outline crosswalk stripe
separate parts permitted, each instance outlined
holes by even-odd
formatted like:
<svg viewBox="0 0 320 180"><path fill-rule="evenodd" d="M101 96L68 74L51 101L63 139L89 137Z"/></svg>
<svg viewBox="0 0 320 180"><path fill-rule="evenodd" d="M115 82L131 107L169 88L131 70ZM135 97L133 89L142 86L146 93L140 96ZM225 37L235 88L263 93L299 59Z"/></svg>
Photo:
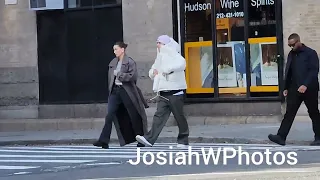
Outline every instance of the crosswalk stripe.
<svg viewBox="0 0 320 180"><path fill-rule="evenodd" d="M167 146L165 147L109 147L109 149L95 148L89 149L91 148L77 148L79 149L73 148L51 148L47 147L45 148L39 147L31 148L33 147L21 148L23 147L17 148L1 148L0 146L0 152L24 152L26 151L35 152L35 153L40 151L42 152L51 151L49 152L55 151L60 152L58 151L62 151L61 153L67 152L86 151L89 153L94 152L103 153L107 151L113 150L118 151L128 151L137 150L137 148L139 148L141 151L146 150L162 151L179 149L180 150L188 150L189 147L195 150L199 149L198 150L211 148L213 149L232 148L253 149L311 149L318 150L320 147L310 146L294 146L288 147L290 146L284 147L286 146L278 147L270 147L248 146L189 146L181 148L182 147L169 146L171 147Z"/></svg>
<svg viewBox="0 0 320 180"><path fill-rule="evenodd" d="M70 164L75 163L89 163L97 161L95 160L47 160L49 159L43 160L27 159L18 159L14 160L10 159L8 160L0 159L0 162L15 162L32 163L72 163Z"/></svg>
<svg viewBox="0 0 320 180"><path fill-rule="evenodd" d="M57 148L53 147L55 148L45 147L9 147L5 149L9 149L14 150L14 149L18 150L20 149L27 150L52 150L73 151L105 151L105 149L99 148L89 148L91 149L87 148L80 148L82 149L76 148Z"/></svg>
<svg viewBox="0 0 320 180"><path fill-rule="evenodd" d="M119 151L136 151L138 148L136 147L128 147L120 148L110 147L108 150L100 148L98 149L79 149L61 148L10 148L10 152L11 151L32 150L42 150L61 151L71 151L69 152L76 151L85 151L92 152L90 151L104 152L112 150ZM147 150L164 151L174 150L177 148L173 147L160 148L148 147L143 147L138 149L142 150L141 151ZM210 148L216 148L218 149L220 147L196 147L190 146L193 150L198 149L198 150ZM188 148L178 148L181 150L188 150ZM9 149L5 149L8 150L9 150Z"/></svg>
<svg viewBox="0 0 320 180"><path fill-rule="evenodd" d="M15 169L19 170L32 169L38 168L41 166L14 166L0 165L0 170L15 170Z"/></svg>
<svg viewBox="0 0 320 180"><path fill-rule="evenodd" d="M59 151L66 152L70 153L68 152L86 151L89 153L93 153L92 151L99 153L107 153L113 151L118 152L120 151L124 152L137 151L138 148L137 147L131 148L115 148L111 147L108 149L92 149L88 150L84 149L77 149L57 148L51 148L53 149L47 148L43 148L43 150L50 150L50 152L61 152ZM153 151L158 152L179 151L186 151L186 153L189 149L188 147L186 148L173 148L175 147L168 148L170 147L164 148L160 148L146 147L142 147L144 148L139 148L141 152L142 151ZM28 148L24 149L13 149L9 150L7 149L3 151L17 152L21 152L26 151L31 152L42 150L42 148L36 148L35 150L31 148ZM199 150L201 151L202 149L206 150L210 148L213 149L221 149L224 147L194 147L190 146L191 149L194 150ZM267 149L265 148L254 148L257 149ZM41 151L44 152L48 152L46 151ZM1 148L0 151L2 151Z"/></svg>
<svg viewBox="0 0 320 180"><path fill-rule="evenodd" d="M119 150L113 151L109 151L107 150L102 152L100 151L89 151L91 152L83 151L42 151L24 150L1 150L0 148L0 152L4 152L19 153L40 153L45 154L43 153L54 154L137 154L137 150L123 151L117 151ZM188 149L175 149L169 150L171 149L161 150L145 149L141 149L140 152L161 152L188 152ZM205 148L204 150L206 150ZM193 151L195 151L194 149Z"/></svg>
<svg viewBox="0 0 320 180"><path fill-rule="evenodd" d="M190 143L190 146L194 148L204 148L213 147L211 148L219 147L223 148L230 147L240 147L243 149L247 148L254 149L267 149L265 148L272 149L307 149L320 150L320 146L313 146L293 145L288 145L284 146L269 144L238 144L210 143ZM71 150L74 149L78 149L80 148L84 150L94 150L101 149L96 147L88 145L89 146L61 146L57 145L55 146L48 146L45 148L66 148ZM156 149L161 149L165 147L168 148L169 146L176 147L176 143L157 143L152 147L149 148ZM130 144L122 147L115 145L110 146L110 149L120 149L122 150L128 148L136 148L136 144Z"/></svg>
<svg viewBox="0 0 320 180"><path fill-rule="evenodd" d="M30 147L25 148L19 147L21 148L3 148L11 151L16 150L42 150L61 151L101 151L105 152L106 150L107 149L97 148L93 149L85 148L78 149L74 148L53 148L45 147L47 148L37 147L34 148ZM171 149L170 148L170 147L142 147L140 148L141 150L148 149L157 150L161 150L170 149L168 150L174 149L177 147L171 146ZM123 148L115 147L111 147L107 150L121 150L126 151L135 150L139 147L121 147ZM192 149L196 149L217 148L221 148L223 147L212 146L214 147L206 146L208 147L190 146ZM189 149L187 148L178 148L181 149ZM266 148L262 148L260 149L264 149Z"/></svg>
<svg viewBox="0 0 320 180"><path fill-rule="evenodd" d="M0 147L0 174L4 171L9 170L13 170L12 174L18 173L22 173L22 171L31 171L25 173L32 173L40 170L38 168L47 169L56 169L57 166L70 167L81 165L82 166L104 166L121 164L137 158L137 152L138 148L135 143L133 143L122 147L111 143L109 149L104 149L90 145L59 145L38 147L32 146L22 146ZM300 146L292 145L282 146L271 144L229 144L219 143L221 144L213 143L190 143L187 147L179 148L176 143L157 143L152 147L139 147L141 159L145 155L149 158L151 154L162 152L176 156L178 152L184 153L188 156L190 156L188 148L191 147L191 153L201 156L205 155L209 155L209 150L212 150L216 156L218 150L226 150L226 148L233 148L237 151L239 147L250 154L258 151L260 152L268 149L270 152L277 151L314 150L320 150L320 147L314 146ZM151 153L148 155L143 153ZM203 149L206 152L202 152Z"/></svg>
<svg viewBox="0 0 320 180"><path fill-rule="evenodd" d="M103 165L118 165L122 163L114 162L108 162L106 163L98 163L86 164L86 166L90 166Z"/></svg>
<svg viewBox="0 0 320 180"><path fill-rule="evenodd" d="M21 175L30 174L32 172L19 172L15 173L12 174L16 175Z"/></svg>
<svg viewBox="0 0 320 180"><path fill-rule="evenodd" d="M19 155L14 155L10 154L6 155L1 155L0 153L0 158L134 158L137 156L133 155Z"/></svg>
<svg viewBox="0 0 320 180"><path fill-rule="evenodd" d="M191 143L188 145L195 146L193 145L200 146L252 146L269 147L281 147L280 145L270 144L235 144L217 143ZM50 146L45 146L48 147L59 147L76 148L86 148L91 147L96 148L92 145L69 145L54 145ZM176 143L156 143L155 142L154 147L176 146L178 144ZM136 146L136 144L134 142L133 144L129 144L125 146L122 147L125 147ZM112 144L113 147L121 147L117 144ZM290 146L289 144L288 146Z"/></svg>
<svg viewBox="0 0 320 180"><path fill-rule="evenodd" d="M106 155L135 154L137 153L137 147L110 147L110 149L95 148L93 149L83 149L61 148L53 148L45 147L47 148L37 147L21 147L17 148L13 147L14 148L0 148L0 152L19 153L31 153L54 154L80 154L85 155L94 154L98 156ZM269 148L270 147L259 147L253 146L243 147L239 146L244 150L264 150L268 149L271 151L290 151L298 149L303 150L315 150L320 149L320 147L295 147L297 146L289 147L276 147L278 148L273 147ZM171 147L173 148L165 147L161 148L147 147L139 148L141 153L148 152L189 152L188 147L183 148L179 148ZM201 150L207 151L211 149L215 152L219 150L228 150L224 148L232 148L237 149L240 147L234 146L229 146L225 147L221 146L209 146L205 147L197 146L190 146L192 151L203 151Z"/></svg>

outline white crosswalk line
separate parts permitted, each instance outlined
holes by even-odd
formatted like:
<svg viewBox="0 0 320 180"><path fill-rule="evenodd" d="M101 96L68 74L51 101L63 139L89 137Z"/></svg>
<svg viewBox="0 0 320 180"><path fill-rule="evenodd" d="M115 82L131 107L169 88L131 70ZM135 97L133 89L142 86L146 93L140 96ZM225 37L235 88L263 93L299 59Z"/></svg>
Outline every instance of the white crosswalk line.
<svg viewBox="0 0 320 180"><path fill-rule="evenodd" d="M96 147L92 145L61 145L37 147L29 146L0 147L0 175L4 170L17 171L10 174L19 173L23 170L32 172L44 168L54 169L63 166L70 166L70 167L79 165L92 166L104 166L121 164L121 162L128 162L128 160L137 158L137 148L135 143L121 147L118 145L110 145L110 149L104 149ZM289 145L285 146L281 146L272 144L231 144L199 143L191 143L189 146L192 152L203 156L203 149L207 155L210 148L216 154L219 149L222 151L226 148L233 148L236 150L240 147L249 154L257 151L261 152L267 149L271 152L276 151L280 151L315 150L320 150L320 147L312 146L293 146ZM157 143L152 147L143 147L139 148L140 154L148 152L153 154L161 152L166 153L173 153L174 155L179 152L189 154L189 147L181 148L176 147L177 143Z"/></svg>
<svg viewBox="0 0 320 180"><path fill-rule="evenodd" d="M137 156L133 155L24 155L18 154L20 155L14 155L10 154L4 155L0 154L0 158L133 158Z"/></svg>
<svg viewBox="0 0 320 180"><path fill-rule="evenodd" d="M73 163L71 164L76 163L87 163L97 161L95 160L51 160L45 159L47 160L43 160L27 159L29 160L25 159L14 160L10 159L12 160L6 160L0 159L0 162L18 162L22 163L20 162L35 163L39 162L42 163L49 163L53 162L54 163Z"/></svg>
<svg viewBox="0 0 320 180"><path fill-rule="evenodd" d="M30 169L38 168L41 166L10 166L0 165L0 170L14 170L12 169L16 170L15 169L19 170L23 170Z"/></svg>
<svg viewBox="0 0 320 180"><path fill-rule="evenodd" d="M0 152L22 153L40 153L59 154L135 154L137 153L137 149L136 148L134 149L121 149L123 150L115 149L111 149L104 151L86 151L88 152L82 151L43 151L35 150L37 151L29 150L1 150L0 148ZM188 149L149 149L141 148L140 151L143 152L178 152L176 151L184 152L188 152ZM193 151L197 151L195 150L201 151L202 149L202 148L198 148L196 149L192 148ZM208 148L203 148L205 150Z"/></svg>
<svg viewBox="0 0 320 180"><path fill-rule="evenodd" d="M21 175L30 174L32 172L16 172L18 173L14 173L14 175Z"/></svg>

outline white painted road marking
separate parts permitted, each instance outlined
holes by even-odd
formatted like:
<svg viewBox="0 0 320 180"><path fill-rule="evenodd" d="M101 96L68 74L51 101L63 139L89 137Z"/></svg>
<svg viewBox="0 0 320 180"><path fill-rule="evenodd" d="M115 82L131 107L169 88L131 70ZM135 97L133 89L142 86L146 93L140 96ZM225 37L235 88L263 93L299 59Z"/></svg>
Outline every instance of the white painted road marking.
<svg viewBox="0 0 320 180"><path fill-rule="evenodd" d="M18 173L14 173L14 175L21 175L26 174L30 174L32 172L16 172Z"/></svg>
<svg viewBox="0 0 320 180"><path fill-rule="evenodd" d="M41 167L39 166L8 166L0 165L0 170L15 170L15 169L19 170L32 169Z"/></svg>
<svg viewBox="0 0 320 180"><path fill-rule="evenodd" d="M133 155L121 155L123 154L117 155L112 155L114 154L108 155L81 155L83 154L77 155L23 155L19 154L19 155L14 154L10 154L4 155L0 154L0 158L79 158L100 158L98 159L105 158L134 158L137 156Z"/></svg>
<svg viewBox="0 0 320 180"><path fill-rule="evenodd" d="M103 165L118 165L122 163L114 162L109 162L107 163L97 163L89 164L85 164L86 166L90 166Z"/></svg>
<svg viewBox="0 0 320 180"><path fill-rule="evenodd" d="M17 150L11 149L13 150L5 149L0 149L0 152L22 153L40 153L59 154L136 154L137 152L137 148L132 148L130 149L110 149L103 151L50 151L44 150L46 151L36 150ZM151 152L149 151L156 152L171 152L175 151L184 152L188 152L188 149L179 149L175 148L171 149L162 149L144 148L140 148L140 151L143 152ZM201 151L202 148L194 148L192 146L192 150L197 150ZM203 148L205 150L208 148Z"/></svg>
<svg viewBox="0 0 320 180"><path fill-rule="evenodd" d="M6 160L0 159L0 162L17 162L22 163L20 162L31 163L84 163L93 162L97 160L49 160L47 159L43 160L27 159L11 160L13 159Z"/></svg>
<svg viewBox="0 0 320 180"><path fill-rule="evenodd" d="M118 165L122 163L118 162L115 162L115 159L125 162L128 160L136 158L137 150L136 144L132 144L122 147L110 145L110 149L104 149L95 147L91 145L74 146L54 146L34 147L30 146L0 147L0 173L11 171L10 174L19 173L25 173L20 170L26 169L30 169L34 172L43 167L51 169L55 169L64 165L76 166L79 164L86 166L99 166ZM241 146L243 150L250 153L256 151L263 151L268 148L271 151L285 151L308 150L320 150L320 147L306 146L282 146L271 144L231 144L199 143L191 143L192 151L197 152L201 155L202 154L201 149L207 150L211 147L215 152L219 148L237 148ZM183 152L188 153L188 147L184 148L177 148L175 143L157 143L152 147L140 147L141 153L148 152L154 153L161 152L173 152L171 153ZM172 145L172 149L168 148Z"/></svg>

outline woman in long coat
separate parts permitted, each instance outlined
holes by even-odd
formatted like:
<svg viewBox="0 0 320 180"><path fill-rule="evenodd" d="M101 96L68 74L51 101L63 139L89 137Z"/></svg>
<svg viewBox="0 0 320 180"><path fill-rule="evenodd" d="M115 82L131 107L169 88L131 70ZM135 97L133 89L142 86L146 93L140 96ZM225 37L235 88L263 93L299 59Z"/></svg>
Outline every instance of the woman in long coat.
<svg viewBox="0 0 320 180"><path fill-rule="evenodd" d="M133 59L127 56L125 52L128 45L122 42L117 42L113 47L116 57L110 62L109 67L108 79L109 85L108 113L105 119L105 124L99 139L92 145L108 149L109 145L113 121L118 135L120 146L123 146L135 142L136 135L144 135L147 131L147 118L145 110L148 106L142 95L141 91L136 84L138 77L136 63ZM138 146L144 146L138 143Z"/></svg>

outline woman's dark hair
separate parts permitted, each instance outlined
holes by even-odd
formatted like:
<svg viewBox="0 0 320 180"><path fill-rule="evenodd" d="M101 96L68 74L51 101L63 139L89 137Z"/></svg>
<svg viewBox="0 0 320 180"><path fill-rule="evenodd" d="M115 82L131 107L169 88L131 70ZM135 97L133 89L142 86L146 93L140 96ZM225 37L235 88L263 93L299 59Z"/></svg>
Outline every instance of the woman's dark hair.
<svg viewBox="0 0 320 180"><path fill-rule="evenodd" d="M126 49L128 45L121 41L119 41L114 44L117 45L121 48L122 48Z"/></svg>

